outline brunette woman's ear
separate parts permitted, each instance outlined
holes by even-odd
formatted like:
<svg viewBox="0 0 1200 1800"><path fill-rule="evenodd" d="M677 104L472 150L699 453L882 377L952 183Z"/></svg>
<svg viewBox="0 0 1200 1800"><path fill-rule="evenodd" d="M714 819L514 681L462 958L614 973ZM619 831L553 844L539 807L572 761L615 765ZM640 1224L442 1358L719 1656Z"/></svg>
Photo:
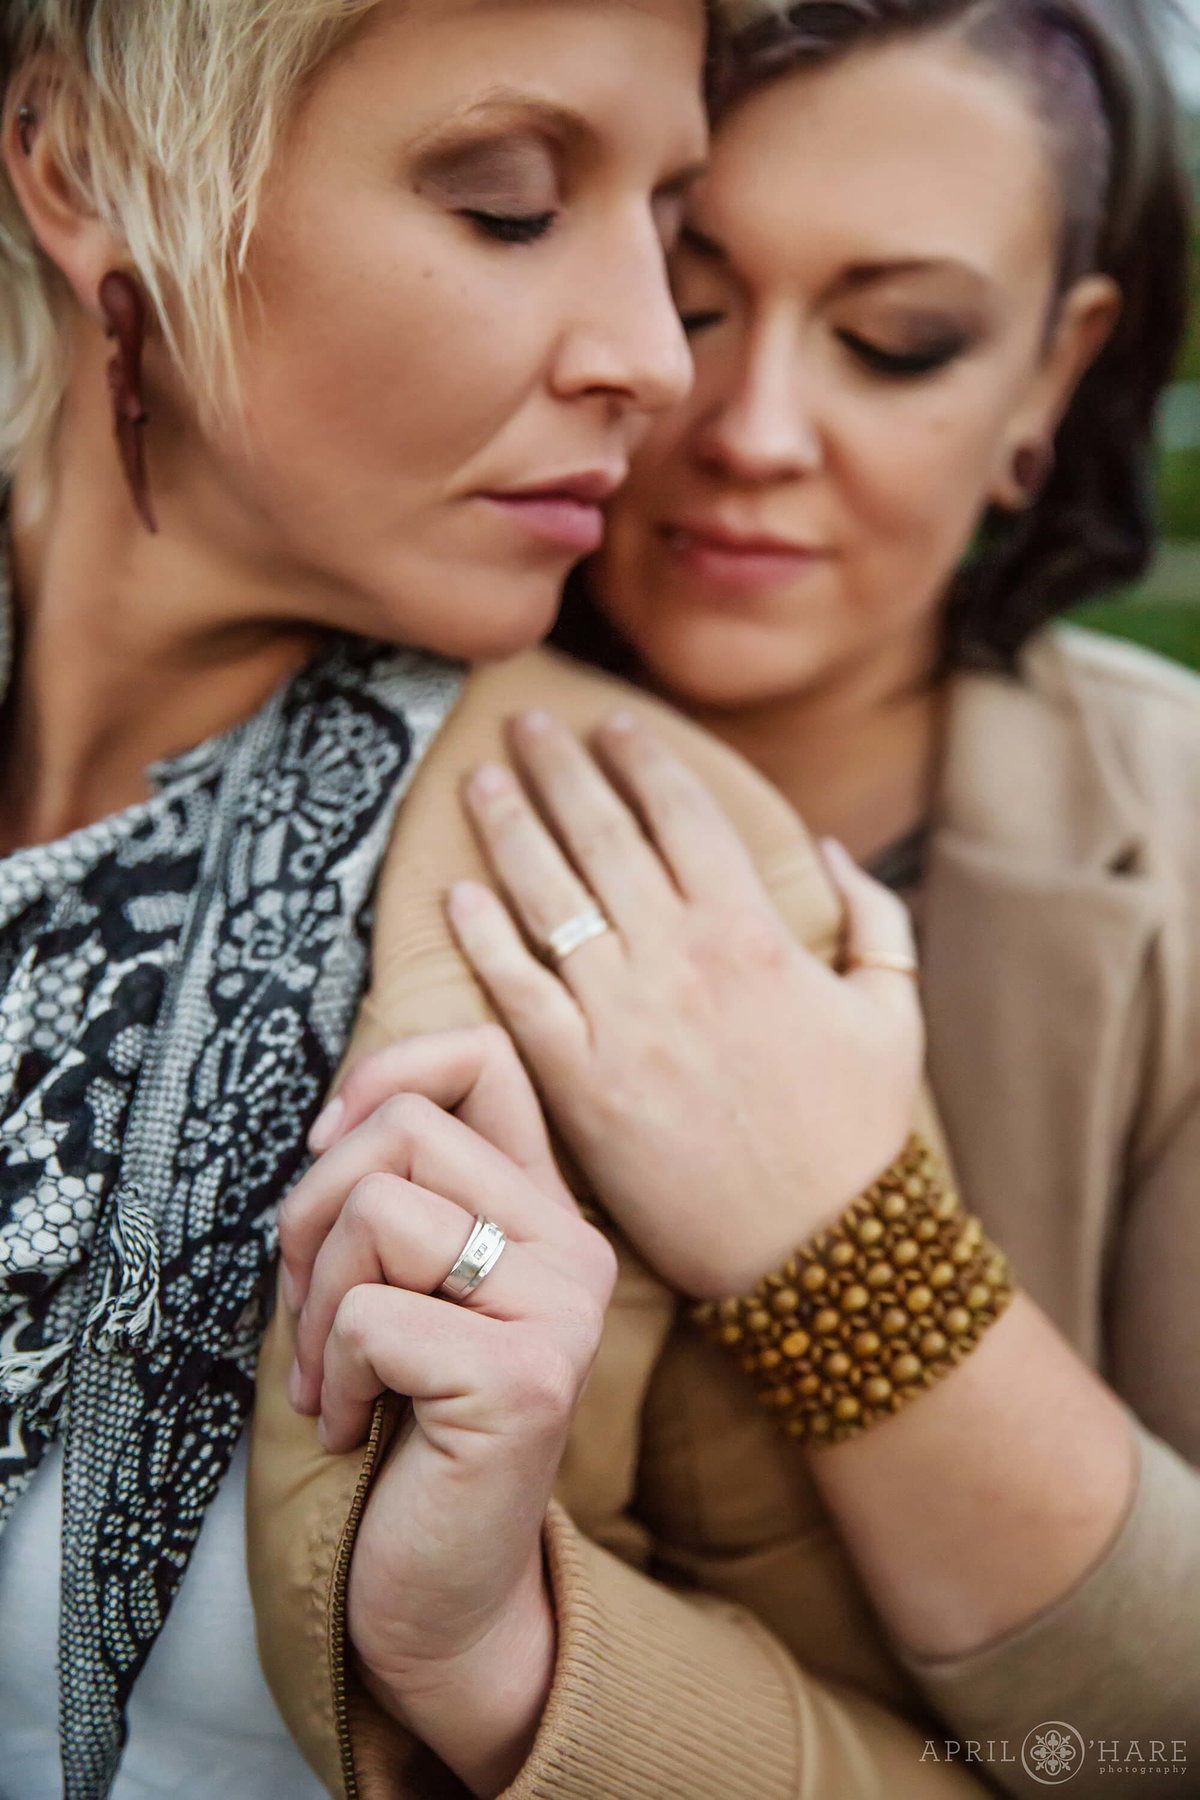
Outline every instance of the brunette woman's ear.
<svg viewBox="0 0 1200 1800"><path fill-rule="evenodd" d="M1078 280L1059 303L1057 319L1000 450L999 464L988 497L992 504L1006 511L1024 511L1035 503L1054 469L1054 440L1081 381L1104 348L1121 315L1122 297L1118 285L1107 276L1092 274Z"/></svg>

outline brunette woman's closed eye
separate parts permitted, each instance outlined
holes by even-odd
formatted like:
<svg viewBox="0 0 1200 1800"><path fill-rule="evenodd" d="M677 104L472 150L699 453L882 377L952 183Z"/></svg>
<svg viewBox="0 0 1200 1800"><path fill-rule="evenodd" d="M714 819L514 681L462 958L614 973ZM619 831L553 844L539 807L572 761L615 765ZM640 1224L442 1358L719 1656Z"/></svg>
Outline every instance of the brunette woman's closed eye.
<svg viewBox="0 0 1200 1800"><path fill-rule="evenodd" d="M955 333L909 350L893 349L847 328L840 328L835 333L836 338L864 368L873 373L895 379L917 379L942 372L961 357L970 346L970 339L965 334Z"/></svg>
<svg viewBox="0 0 1200 1800"><path fill-rule="evenodd" d="M680 310L680 318L683 329L688 336L694 336L711 329L724 322L726 315L722 310L716 308Z"/></svg>

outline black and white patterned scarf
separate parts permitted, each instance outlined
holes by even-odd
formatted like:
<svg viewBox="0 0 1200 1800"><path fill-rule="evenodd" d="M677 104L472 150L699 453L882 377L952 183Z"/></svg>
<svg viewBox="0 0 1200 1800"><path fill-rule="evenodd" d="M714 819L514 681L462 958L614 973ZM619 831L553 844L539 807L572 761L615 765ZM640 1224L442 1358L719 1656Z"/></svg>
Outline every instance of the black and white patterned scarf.
<svg viewBox="0 0 1200 1800"><path fill-rule="evenodd" d="M370 899L398 799L458 692L461 671L432 657L340 638L244 725L155 771L151 800L58 842L0 859L0 1526L33 1476L49 1441L62 1437L65 1451L60 1657L60 1710L65 1800L104 1800L119 1764L128 1696L162 1625L251 1407L254 1369L268 1298L278 1202L304 1164L304 1139L343 1051L367 974ZM0 589L0 625L7 625L7 594Z"/></svg>

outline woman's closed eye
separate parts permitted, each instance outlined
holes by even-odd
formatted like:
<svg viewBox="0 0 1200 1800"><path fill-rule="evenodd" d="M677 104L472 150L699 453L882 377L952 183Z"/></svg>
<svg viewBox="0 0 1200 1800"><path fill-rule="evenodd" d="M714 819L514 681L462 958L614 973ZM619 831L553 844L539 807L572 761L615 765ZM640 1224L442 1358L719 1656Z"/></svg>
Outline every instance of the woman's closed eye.
<svg viewBox="0 0 1200 1800"><path fill-rule="evenodd" d="M716 326L723 322L726 316L723 310L715 307L703 308L680 308L679 313L681 323L686 334L692 336Z"/></svg>
<svg viewBox="0 0 1200 1800"><path fill-rule="evenodd" d="M898 349L882 344L847 328L841 328L835 334L839 341L863 367L870 372L892 379L917 379L939 373L960 357L969 346L969 337L959 333L942 336L909 349Z"/></svg>
<svg viewBox="0 0 1200 1800"><path fill-rule="evenodd" d="M497 243L523 245L535 242L550 231L558 215L561 193L555 150L539 135L527 131L443 148L427 159L418 176L417 190L464 221L478 235Z"/></svg>
<svg viewBox="0 0 1200 1800"><path fill-rule="evenodd" d="M466 207L459 209L460 216L470 222L479 233L498 242L512 244L530 244L545 236L551 229L558 215L552 210L529 213L506 213L489 211L482 208Z"/></svg>

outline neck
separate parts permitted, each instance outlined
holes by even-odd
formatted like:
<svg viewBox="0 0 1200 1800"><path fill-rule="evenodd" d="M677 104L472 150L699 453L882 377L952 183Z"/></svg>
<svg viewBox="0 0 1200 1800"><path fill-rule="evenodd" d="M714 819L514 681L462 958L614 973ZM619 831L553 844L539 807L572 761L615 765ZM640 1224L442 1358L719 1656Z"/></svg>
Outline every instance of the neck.
<svg viewBox="0 0 1200 1800"><path fill-rule="evenodd" d="M733 709L690 708L692 717L748 759L785 796L815 836L834 836L865 865L927 820L933 804L941 758L945 686L932 680L933 646L924 641L905 652L765 703Z"/></svg>
<svg viewBox="0 0 1200 1800"><path fill-rule="evenodd" d="M13 685L3 712L3 757L0 763L0 850L55 838L146 797L146 765L189 747L253 714L277 685L310 655L319 639L313 629L279 617L249 574L212 549L212 538L177 526L153 536L140 524L124 488L107 408L84 405L69 391L54 445L39 466L22 469L14 484L9 511L17 652ZM80 391L104 395L103 340Z"/></svg>

